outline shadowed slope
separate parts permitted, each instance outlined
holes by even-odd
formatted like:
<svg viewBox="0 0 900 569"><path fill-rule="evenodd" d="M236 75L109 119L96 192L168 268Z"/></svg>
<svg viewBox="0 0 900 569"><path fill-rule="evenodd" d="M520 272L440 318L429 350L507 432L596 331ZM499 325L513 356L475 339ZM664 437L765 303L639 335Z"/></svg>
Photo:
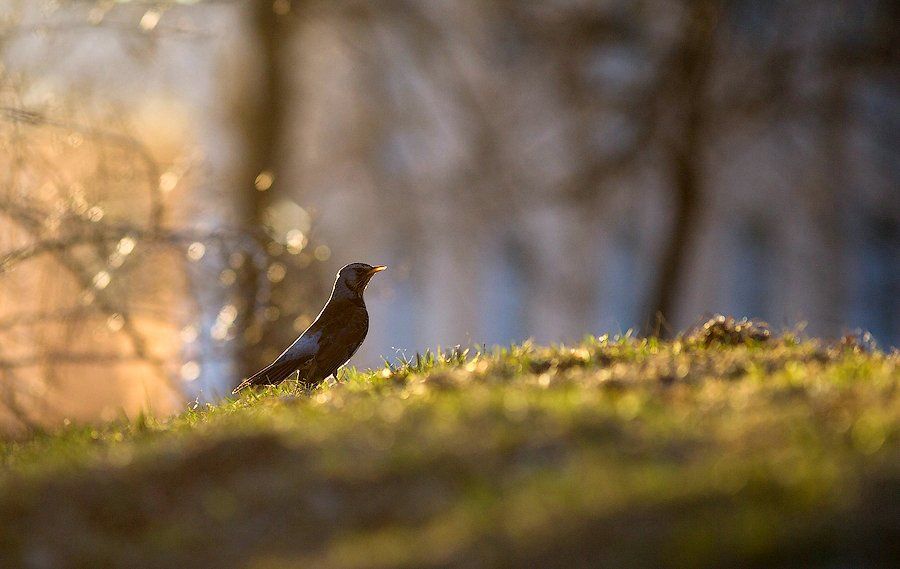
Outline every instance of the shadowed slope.
<svg viewBox="0 0 900 569"><path fill-rule="evenodd" d="M518 347L489 354L426 355L397 368L347 374L346 381L307 392L284 386L159 422L147 420L67 431L5 446L0 501L0 566L74 566L78 565L319 567L566 566L723 566L830 566L851 561L866 566L887 566L896 530L900 484L898 356L781 338L764 341L735 335L722 342L699 334L690 340L668 343L630 339L591 339L573 348Z"/></svg>

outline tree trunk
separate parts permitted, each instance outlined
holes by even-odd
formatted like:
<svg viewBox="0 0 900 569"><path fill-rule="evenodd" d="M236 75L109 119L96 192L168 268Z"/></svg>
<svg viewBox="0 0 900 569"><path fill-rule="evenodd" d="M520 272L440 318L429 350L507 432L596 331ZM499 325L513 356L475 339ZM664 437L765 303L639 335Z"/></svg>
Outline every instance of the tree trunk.
<svg viewBox="0 0 900 569"><path fill-rule="evenodd" d="M244 215L243 223L246 234L253 236L265 244L267 238L263 231L266 208L270 205L272 193L277 190L282 130L285 120L285 81L280 54L280 48L288 43L290 19L276 13L271 2L252 2L248 10L258 54L259 68L255 80L245 87L249 92L244 108L238 110L245 143L244 173L240 177L239 189ZM236 324L236 337L238 342L237 367L243 377L255 371L263 364L262 346L282 339L266 338L266 342L261 342L257 333L255 339L247 330L261 321L261 315L254 310L261 300L266 304L269 299L260 299L260 279L266 278L267 266L257 266L247 258L248 265L240 274L238 296L244 305ZM240 383L240 378L236 377L234 383Z"/></svg>
<svg viewBox="0 0 900 569"><path fill-rule="evenodd" d="M647 332L656 336L672 335L671 323L677 309L698 218L703 179L702 148L705 113L705 92L708 80L713 49L713 44L720 7L718 1L698 1L690 3L682 45L676 56L673 69L672 90L674 94L674 107L680 114L673 139L669 141L667 166L674 199L672 228L661 257L655 285L651 288Z"/></svg>

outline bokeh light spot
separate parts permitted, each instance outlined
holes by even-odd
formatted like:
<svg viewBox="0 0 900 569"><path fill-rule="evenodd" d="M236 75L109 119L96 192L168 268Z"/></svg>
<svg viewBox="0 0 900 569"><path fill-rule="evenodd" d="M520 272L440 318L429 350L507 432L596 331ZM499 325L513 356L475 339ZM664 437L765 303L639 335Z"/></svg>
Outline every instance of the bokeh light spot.
<svg viewBox="0 0 900 569"><path fill-rule="evenodd" d="M141 29L148 32L156 28L163 14L158 9L150 9L143 14L139 24Z"/></svg>
<svg viewBox="0 0 900 569"><path fill-rule="evenodd" d="M191 343L197 340L198 335L198 331L196 327L192 325L183 327L180 334L183 341L187 343Z"/></svg>
<svg viewBox="0 0 900 569"><path fill-rule="evenodd" d="M116 248L117 252L123 255L129 255L134 249L136 245L136 241L133 237L125 236L118 243Z"/></svg>
<svg viewBox="0 0 900 569"><path fill-rule="evenodd" d="M300 253L307 242L305 235L298 229L292 229L286 233L286 243L288 252L295 255Z"/></svg>
<svg viewBox="0 0 900 569"><path fill-rule="evenodd" d="M293 329L297 332L301 332L307 328L311 322L311 318L306 314L301 314L294 320L293 325Z"/></svg>
<svg viewBox="0 0 900 569"><path fill-rule="evenodd" d="M221 322L217 322L212 326L210 334L212 338L218 341L222 341L226 339L228 332L228 326Z"/></svg>
<svg viewBox="0 0 900 569"><path fill-rule="evenodd" d="M125 321L123 316L118 313L114 313L109 316L107 320L107 326L111 331L116 332L122 329L124 325Z"/></svg>
<svg viewBox="0 0 900 569"><path fill-rule="evenodd" d="M315 258L320 261L326 261L330 258L331 254L330 248L326 245L320 245L315 248L314 253Z"/></svg>
<svg viewBox="0 0 900 569"><path fill-rule="evenodd" d="M93 277L92 282L94 287L99 290L105 289L109 285L111 280L111 276L109 272L105 271L100 271Z"/></svg>
<svg viewBox="0 0 900 569"><path fill-rule="evenodd" d="M277 283L282 281L286 275L286 268L283 264L279 263L274 263L267 269L267 277L270 282Z"/></svg>
<svg viewBox="0 0 900 569"><path fill-rule="evenodd" d="M238 312L236 307L231 304L223 306L219 313L218 318L222 323L230 324L234 322L237 316Z"/></svg>
<svg viewBox="0 0 900 569"><path fill-rule="evenodd" d="M176 187L179 180L179 176L175 173L170 171L167 171L160 176L159 185L159 190L164 193L170 192Z"/></svg>
<svg viewBox="0 0 900 569"><path fill-rule="evenodd" d="M266 191L271 188L274 182L274 174L268 170L264 170L257 175L255 179L254 184L257 190L262 192Z"/></svg>
<svg viewBox="0 0 900 569"><path fill-rule="evenodd" d="M187 382L192 382L199 378L201 371L201 366L195 361L188 361L181 366L180 374L183 380Z"/></svg>
<svg viewBox="0 0 900 569"><path fill-rule="evenodd" d="M93 206L87 210L87 215L88 219L92 222L99 222L104 216L104 211L101 207L97 206Z"/></svg>
<svg viewBox="0 0 900 569"><path fill-rule="evenodd" d="M187 254L188 258L192 261L198 261L203 258L206 252L206 247L203 243L199 242L194 242L189 245L187 250Z"/></svg>

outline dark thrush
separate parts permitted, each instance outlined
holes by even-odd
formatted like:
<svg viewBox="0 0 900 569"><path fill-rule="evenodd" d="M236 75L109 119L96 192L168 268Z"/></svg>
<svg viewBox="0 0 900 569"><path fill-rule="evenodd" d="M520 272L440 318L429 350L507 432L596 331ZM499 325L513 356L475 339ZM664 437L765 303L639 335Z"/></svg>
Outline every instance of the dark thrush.
<svg viewBox="0 0 900 569"><path fill-rule="evenodd" d="M272 385L282 382L296 371L301 382L308 385L316 385L334 373L352 357L364 340L367 333L369 320L363 296L366 286L375 274L386 269L384 265L374 266L363 263L353 263L345 266L338 272L330 298L313 323L272 363L243 381L232 393L237 392L249 386Z"/></svg>

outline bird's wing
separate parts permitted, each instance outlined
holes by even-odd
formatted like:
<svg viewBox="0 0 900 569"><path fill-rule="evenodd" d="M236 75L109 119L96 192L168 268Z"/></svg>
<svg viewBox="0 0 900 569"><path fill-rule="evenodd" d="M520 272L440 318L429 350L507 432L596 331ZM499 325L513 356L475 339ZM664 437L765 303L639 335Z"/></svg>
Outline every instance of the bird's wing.
<svg viewBox="0 0 900 569"><path fill-rule="evenodd" d="M271 364L249 377L233 390L234 394L249 386L256 385L273 385L279 383L287 378L296 371L300 371L300 378L306 377L313 366L318 347L318 340L322 333L318 332L310 334L304 333L293 343Z"/></svg>
<svg viewBox="0 0 900 569"><path fill-rule="evenodd" d="M360 310L343 310L331 317L324 329L315 358L315 367L306 379L311 383L317 383L332 374L349 360L361 345L366 335L368 328L368 317L364 308Z"/></svg>
<svg viewBox="0 0 900 569"><path fill-rule="evenodd" d="M322 333L320 329L314 328L315 324L296 339L274 362L285 359L305 359L309 356L314 355L318 352L320 340Z"/></svg>

